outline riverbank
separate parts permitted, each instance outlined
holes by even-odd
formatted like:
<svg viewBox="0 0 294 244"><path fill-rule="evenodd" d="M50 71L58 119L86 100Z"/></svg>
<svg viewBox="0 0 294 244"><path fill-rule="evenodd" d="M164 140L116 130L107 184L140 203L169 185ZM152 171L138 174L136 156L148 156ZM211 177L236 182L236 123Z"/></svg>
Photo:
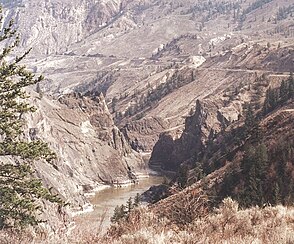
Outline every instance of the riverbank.
<svg viewBox="0 0 294 244"><path fill-rule="evenodd" d="M100 190L95 192L94 196L88 194L88 199L90 203L93 207L92 211L85 210L83 213L81 210L79 215L75 215L74 220L77 226L84 225L91 223L96 225L100 224L102 229L107 229L111 223L110 219L113 215L115 207L126 203L129 198L134 198L137 194L141 194L146 191L152 186L161 184L163 181L163 177L159 176L141 174L138 183L134 184L129 182L119 187L110 186L102 188L97 188Z"/></svg>
<svg viewBox="0 0 294 244"><path fill-rule="evenodd" d="M84 204L84 205L80 206L80 209L71 209L69 213L70 216L73 217L89 213L93 211L94 211L94 206L91 202L91 198L95 198L95 195L107 189L114 188L125 188L129 187L133 185L140 184L140 181L147 179L154 176L160 176L160 174L152 170L148 170L148 174L139 172L133 175L135 175L135 179L130 179L122 181L115 182L111 184L98 184L93 187L89 190L83 194L90 202Z"/></svg>

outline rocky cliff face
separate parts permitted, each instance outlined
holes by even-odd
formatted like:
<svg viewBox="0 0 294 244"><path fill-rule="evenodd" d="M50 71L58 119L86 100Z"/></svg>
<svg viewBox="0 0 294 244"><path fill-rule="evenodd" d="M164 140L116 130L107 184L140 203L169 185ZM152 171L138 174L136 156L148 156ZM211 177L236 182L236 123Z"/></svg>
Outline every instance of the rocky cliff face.
<svg viewBox="0 0 294 244"><path fill-rule="evenodd" d="M197 160L205 147L208 139L211 134L218 132L223 128L225 128L229 123L220 112L221 104L217 104L208 100L202 101L197 100L195 112L192 116L187 117L185 121L185 128L180 138L174 138L167 133L161 135L159 141L155 144L150 161L150 166L160 166L164 170L177 170L180 164L190 159L197 162Z"/></svg>
<svg viewBox="0 0 294 244"><path fill-rule="evenodd" d="M105 142L114 149L118 151L121 156L126 156L132 152L130 145L126 142L125 138L120 131L114 124L114 122L106 104L104 97L102 93L98 94L90 94L89 93L90 97L84 96L76 93L74 94L66 95L59 98L58 100L61 104L65 104L70 110L80 109L89 116L89 121L81 125L85 128L81 130L87 131L87 126L92 126L97 136L97 138Z"/></svg>
<svg viewBox="0 0 294 244"><path fill-rule="evenodd" d="M158 141L159 135L160 133L168 128L168 125L163 119L159 118L144 118L144 119L137 121L132 121L126 124L122 129L122 131L130 143L133 149L137 151L150 152L152 149L154 144Z"/></svg>
<svg viewBox="0 0 294 244"><path fill-rule="evenodd" d="M48 55L66 52L70 44L81 42L82 40L93 32L104 27L116 17L124 7L127 1L122 0L93 1L71 0L51 0L47 1L43 0L22 0L18 1L13 1L6 5L6 16L15 18L19 29L21 30L22 36L22 46L26 47L34 47L33 52L34 56L39 55Z"/></svg>
<svg viewBox="0 0 294 244"><path fill-rule="evenodd" d="M49 143L50 147L57 154L57 158L52 165L41 163L35 164L38 174L48 186L52 186L58 192L75 206L82 206L85 202L83 195L88 192L104 184L131 182L136 173L146 173L146 168L139 154L133 151L127 143L123 135L114 124L106 105L103 95L94 94L89 97L76 94L68 95L61 97L57 100L52 100L45 97L40 99L35 93L33 101L38 110L28 120L28 135L32 141L33 139L40 138Z"/></svg>

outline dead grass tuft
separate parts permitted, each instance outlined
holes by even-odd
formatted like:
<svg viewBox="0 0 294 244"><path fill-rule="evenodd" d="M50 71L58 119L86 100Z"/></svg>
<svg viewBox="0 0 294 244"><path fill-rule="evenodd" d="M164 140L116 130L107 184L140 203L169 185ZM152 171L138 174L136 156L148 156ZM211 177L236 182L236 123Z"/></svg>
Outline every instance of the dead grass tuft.
<svg viewBox="0 0 294 244"><path fill-rule="evenodd" d="M239 209L238 203L229 198L225 199L220 207L204 217L196 217L185 225L172 223L168 218L159 216L146 207L141 207L133 211L130 215L127 220L114 224L104 235L99 228L91 223L92 229L90 226L86 226L78 232L73 232L72 236L53 241L48 242L42 238L42 242L36 242L36 238L29 235L22 237L11 236L11 233L0 232L0 243L73 243L90 244L94 243L105 244L167 244L171 243L175 244L216 243L234 243L238 244L247 243L272 243L287 244L294 243L294 208L290 207L278 206L274 207L268 206L264 208L257 207L253 207L249 209ZM184 212L176 216L185 216ZM186 208L182 208L181 211L186 211ZM193 208L190 205L189 211Z"/></svg>

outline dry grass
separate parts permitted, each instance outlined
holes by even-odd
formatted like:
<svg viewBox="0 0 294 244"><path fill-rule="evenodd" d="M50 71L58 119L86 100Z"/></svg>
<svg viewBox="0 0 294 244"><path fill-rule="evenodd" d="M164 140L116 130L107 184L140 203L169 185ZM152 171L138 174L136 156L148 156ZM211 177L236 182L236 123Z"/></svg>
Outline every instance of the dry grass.
<svg viewBox="0 0 294 244"><path fill-rule="evenodd" d="M172 244L216 243L282 243L289 244L294 243L294 208L281 206L272 207L268 206L263 208L255 207L243 210L238 208L238 204L229 198L226 198L221 207L205 217L195 219L184 227L173 224L168 218L160 218L145 207L135 209L127 220L114 225L104 234L96 228L90 228L80 229L80 234L75 233L70 237L60 239L50 243L86 243L90 244L94 243L103 244L167 244L174 243ZM10 239L3 242L3 233L0 234L0 243L27 243L24 241L10 235ZM29 243L48 243L44 240L41 242L37 242L31 238Z"/></svg>
<svg viewBox="0 0 294 244"><path fill-rule="evenodd" d="M224 200L221 207L205 217L197 217L183 228L182 224L178 225L172 223L170 219L159 217L144 207L139 208L132 213L128 220L112 226L106 235L102 236L92 242L90 237L84 236L84 239L80 239L80 243L95 243L132 244L140 243L141 244L167 244L172 243L179 244L183 243L187 244L202 243L283 243L287 244L294 243L294 207L289 208L281 206L260 208L258 207L242 210L238 208L238 204L229 198ZM187 216L183 213L179 214L176 207L178 216ZM181 210L186 212L186 207ZM187 209L191 212L191 206Z"/></svg>
<svg viewBox="0 0 294 244"><path fill-rule="evenodd" d="M52 234L54 233L48 234L47 230L40 229L36 230L37 229L30 229L19 231L14 230L4 231L0 231L0 243L3 244L37 244L41 243L44 244L67 243L67 236L60 233L58 234Z"/></svg>

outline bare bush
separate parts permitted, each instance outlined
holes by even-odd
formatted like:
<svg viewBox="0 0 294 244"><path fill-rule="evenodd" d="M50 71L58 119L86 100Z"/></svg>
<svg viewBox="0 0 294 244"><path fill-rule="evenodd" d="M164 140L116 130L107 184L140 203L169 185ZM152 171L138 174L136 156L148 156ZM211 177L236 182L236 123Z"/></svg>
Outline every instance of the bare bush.
<svg viewBox="0 0 294 244"><path fill-rule="evenodd" d="M85 226L74 231L70 237L61 237L61 239L53 239L49 242L43 238L33 237L29 235L19 236L3 235L4 232L0 232L0 243L57 243L86 243L90 244L94 243L105 244L166 244L173 243L177 244L214 243L272 243L287 244L294 243L294 208L279 206L274 207L268 206L263 208L257 207L253 207L249 209L239 209L238 203L229 198L225 199L220 207L209 214L199 217L197 210L194 218L190 218L194 212L193 207L188 205L188 203L195 205L195 209L199 209L200 198L189 202L189 198L182 201L187 203L180 208L178 204L174 206L175 213L170 213L169 218L165 217L161 217L146 207L140 207L131 212L128 218L115 224L109 229L107 233L102 233L98 224L89 223L89 226ZM180 216L184 216L190 223L179 222L179 227L175 222L171 223L170 216L174 216L177 221ZM168 208L169 212L173 209Z"/></svg>
<svg viewBox="0 0 294 244"><path fill-rule="evenodd" d="M113 233L109 233L112 238L112 243L122 244L141 243L146 243L150 244L157 243L183 243L187 244L202 243L278 243L293 243L294 239L294 209L281 206L260 208L256 207L243 210L239 210L238 203L227 197L223 202L221 206L212 213L200 218L196 216L190 223L181 223L180 229L175 225L170 226L171 222L166 218L159 218L144 209L140 209L140 216L136 224L131 224L131 229L129 223L121 223L115 228L121 228L120 236L113 236ZM180 213L180 209L176 207L176 219L180 216L189 216L190 219L191 206L186 209L184 205L181 210L189 213Z"/></svg>

